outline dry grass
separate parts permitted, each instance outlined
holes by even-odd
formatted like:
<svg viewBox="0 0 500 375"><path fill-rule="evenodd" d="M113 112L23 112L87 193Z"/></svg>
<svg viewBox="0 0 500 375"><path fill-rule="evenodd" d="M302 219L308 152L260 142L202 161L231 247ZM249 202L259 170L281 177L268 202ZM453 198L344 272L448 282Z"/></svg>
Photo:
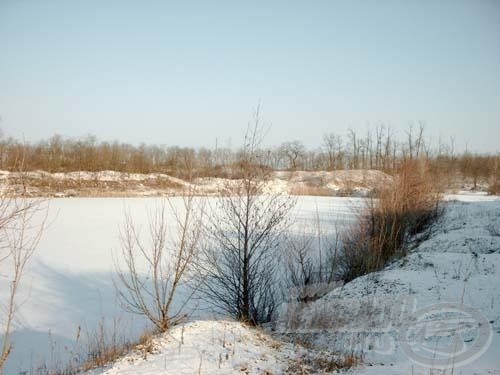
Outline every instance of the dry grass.
<svg viewBox="0 0 500 375"><path fill-rule="evenodd" d="M403 163L395 180L394 184L379 192L377 199L370 199L366 207L359 215L359 222L344 234L342 238L343 252L343 280L349 281L357 277L382 268L393 256L404 255L409 241L412 236L426 231L442 212L439 203L441 199L440 190L431 177L424 161L409 160Z"/></svg>
<svg viewBox="0 0 500 375"><path fill-rule="evenodd" d="M55 375L70 375L84 373L96 369L103 368L111 364L131 351L135 351L145 356L154 350L153 340L155 332L151 330L145 330L138 340L132 341L121 334L125 329L124 322L119 319L115 319L111 322L106 322L103 318L96 329L91 329L78 327L76 334L74 346L68 347L64 347L65 353L57 352L57 348L51 344L51 360L31 369L30 373L42 375L50 374ZM66 362L60 359L66 355L70 359Z"/></svg>
<svg viewBox="0 0 500 375"><path fill-rule="evenodd" d="M106 325L104 320L101 321L97 329L91 331L85 328L78 327L75 340L75 344L69 347L64 346L64 352L60 352L61 348L57 347L53 341L49 332L49 344L51 349L50 356L50 360L38 364L31 368L28 373L35 375L75 375L88 372L92 370L101 369L111 365L116 361L129 353L133 352L141 356L146 360L148 354L155 353L156 347L154 339L156 331L147 328L142 335L136 340L131 340L124 337L121 333L125 328L122 321L118 319L114 319L111 327ZM67 356L69 361L67 361L61 359Z"/></svg>
<svg viewBox="0 0 500 375"><path fill-rule="evenodd" d="M128 346L112 346L107 348L100 348L97 350L89 353L89 358L81 367L83 372L98 368L102 368L107 365L112 363L119 358L128 352L131 348Z"/></svg>
<svg viewBox="0 0 500 375"><path fill-rule="evenodd" d="M145 360L148 353L152 353L154 349L153 339L154 335L153 331L147 329L136 342L123 341L117 340L114 332L112 335L111 340L108 340L103 330L101 331L94 336L89 343L87 355L87 359L79 368L79 370L84 372L98 368L102 368L112 363L129 352L135 350L141 353Z"/></svg>
<svg viewBox="0 0 500 375"><path fill-rule="evenodd" d="M286 374L306 374L329 373L345 370L358 366L362 363L362 359L353 354L341 355L325 352L317 352L308 350L298 355L295 359L291 360L288 367L285 371Z"/></svg>
<svg viewBox="0 0 500 375"><path fill-rule="evenodd" d="M488 191L488 193L491 195L500 195L500 180L496 180L489 184Z"/></svg>
<svg viewBox="0 0 500 375"><path fill-rule="evenodd" d="M104 321L101 321L97 330L93 332L86 332L87 340L86 354L87 358L80 367L84 371L102 367L112 362L130 350L131 346L127 341L120 342L117 337L117 333L115 329L108 335L105 328Z"/></svg>

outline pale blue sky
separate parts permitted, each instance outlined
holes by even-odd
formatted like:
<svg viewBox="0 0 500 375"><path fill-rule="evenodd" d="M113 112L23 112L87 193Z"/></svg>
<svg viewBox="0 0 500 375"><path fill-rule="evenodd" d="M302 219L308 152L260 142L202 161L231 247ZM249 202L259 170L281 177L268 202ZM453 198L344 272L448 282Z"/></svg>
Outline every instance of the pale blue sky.
<svg viewBox="0 0 500 375"><path fill-rule="evenodd" d="M182 1L0 0L0 125L6 135L36 140L57 134L76 136L92 133L101 139L189 146L212 146L216 140L238 142L254 107L260 100L265 121L272 125L266 143L277 144L284 140L300 139L308 146L319 145L324 132L344 134L349 126L363 132L369 123L388 122L401 134L409 122L425 121L430 135L447 139L453 135L461 148L467 141L471 149L500 152L500 1L429 1Z"/></svg>

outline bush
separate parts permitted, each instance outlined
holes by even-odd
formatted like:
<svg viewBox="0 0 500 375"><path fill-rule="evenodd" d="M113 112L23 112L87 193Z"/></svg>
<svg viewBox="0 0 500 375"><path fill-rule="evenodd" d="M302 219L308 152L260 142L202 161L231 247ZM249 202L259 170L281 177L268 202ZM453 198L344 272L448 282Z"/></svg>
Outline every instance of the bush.
<svg viewBox="0 0 500 375"><path fill-rule="evenodd" d="M440 189L430 176L427 165L424 161L408 160L401 165L393 184L380 192L376 198L370 198L365 209L359 214L359 222L344 233L342 237L342 272L344 281L349 281L357 277L380 269L392 258L397 255L404 255L411 237L417 234L425 232L438 218L442 210L439 204L441 199Z"/></svg>
<svg viewBox="0 0 500 375"><path fill-rule="evenodd" d="M310 350L303 350L299 349L295 358L290 360L288 367L285 372L287 374L298 374L335 373L355 367L363 363L361 356L360 358L351 353L343 356L334 353L317 351L309 349ZM303 343L301 346L307 347L307 344Z"/></svg>

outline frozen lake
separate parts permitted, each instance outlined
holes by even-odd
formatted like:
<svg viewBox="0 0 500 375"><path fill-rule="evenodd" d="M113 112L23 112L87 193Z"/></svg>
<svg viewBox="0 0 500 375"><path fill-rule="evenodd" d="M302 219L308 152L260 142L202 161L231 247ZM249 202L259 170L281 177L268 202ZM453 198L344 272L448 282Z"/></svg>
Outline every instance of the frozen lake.
<svg viewBox="0 0 500 375"><path fill-rule="evenodd" d="M147 323L142 318L125 313L118 304L112 280L114 269L113 255L120 249L119 232L124 220L123 215L125 208L131 213L136 223L146 226L148 210L153 210L161 198L70 198L52 200L45 232L23 280L23 286L16 329L13 336L14 350L7 364L6 374L14 374L37 367L44 362L51 366L65 360L70 355L84 350L86 332L94 332L102 322L109 327L115 325L123 338L132 337L143 329ZM361 198L311 197L299 197L291 216L291 230L295 232L313 230L315 217L320 217L321 229L326 232L355 219L356 208L363 204ZM173 198L175 204L181 204L180 198ZM204 316L210 316L210 310L203 310ZM78 331L82 338L75 344Z"/></svg>

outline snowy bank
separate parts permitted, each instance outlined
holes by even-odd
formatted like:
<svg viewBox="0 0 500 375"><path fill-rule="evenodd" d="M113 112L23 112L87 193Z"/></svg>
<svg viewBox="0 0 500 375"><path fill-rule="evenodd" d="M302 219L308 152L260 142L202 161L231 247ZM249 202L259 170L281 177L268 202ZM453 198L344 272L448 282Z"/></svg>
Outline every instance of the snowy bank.
<svg viewBox="0 0 500 375"><path fill-rule="evenodd" d="M313 360L322 361L316 354L326 352L357 356L363 362L347 372L357 374L495 374L500 368L500 271L500 199L491 200L469 195L457 195L449 198L444 216L428 237L415 244L407 256L395 261L383 270L354 280L340 288L335 289L317 301L299 306L286 304L273 337L263 331L250 328L236 322L199 321L176 327L168 334L156 338L153 352L145 358L141 351L132 352L104 371L105 374L234 374L238 373L257 374L297 373L289 370L304 367L294 367L305 351ZM423 326L428 329L419 337L419 329ZM289 308L295 306L295 314L291 317ZM299 342L307 347L292 344ZM313 369L305 373L317 373ZM418 333L412 336L412 329Z"/></svg>
<svg viewBox="0 0 500 375"><path fill-rule="evenodd" d="M81 171L62 173L50 173L43 171L32 171L23 173L4 171L0 171L0 191L32 196L73 197L77 196L87 197L145 196L180 195L185 191L193 187L199 195L210 195L217 194L221 189L236 183L236 180L208 177L187 181L161 173L140 174L136 173L125 173L113 171L103 171L95 172ZM295 172L282 171L274 172L264 189L264 193L282 193L298 195L340 196L366 196L370 191L380 188L393 180L390 176L380 171L372 170L339 170L330 172L293 171Z"/></svg>
<svg viewBox="0 0 500 375"><path fill-rule="evenodd" d="M364 365L352 372L367 374L429 374L431 370L457 374L495 374L500 368L499 348L500 342L500 201L468 194L448 197L445 215L435 227L429 237L418 244L404 258L397 260L381 271L358 278L339 289L334 290L321 299L304 306L287 306L289 312L283 316L280 328L285 339L300 338L314 347L339 352L354 353L363 359Z"/></svg>

